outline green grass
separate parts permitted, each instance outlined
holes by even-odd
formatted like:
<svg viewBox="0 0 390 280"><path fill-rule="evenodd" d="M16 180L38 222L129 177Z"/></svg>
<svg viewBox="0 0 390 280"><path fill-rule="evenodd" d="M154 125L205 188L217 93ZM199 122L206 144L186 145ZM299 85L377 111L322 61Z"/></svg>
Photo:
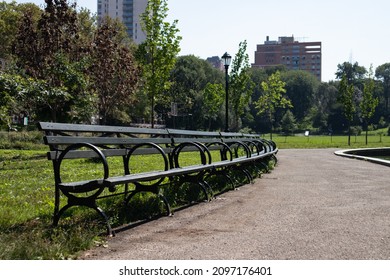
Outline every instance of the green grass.
<svg viewBox="0 0 390 280"><path fill-rule="evenodd" d="M103 244L106 237L105 226L94 210L81 207L74 207L67 210L60 220L59 226L55 228L51 227L54 204L54 179L51 162L46 159L46 150L43 146L41 150L10 150L0 149L0 259L76 259L79 252L96 245ZM108 215L113 226L119 226L156 216L164 213L164 208L154 194L137 194L125 208L123 204L123 195L99 200L98 204ZM100 163L89 160L68 160L63 164L62 181L79 180L101 177L103 173ZM193 201L204 200L204 196L197 185L188 184L179 188L163 188L164 193L173 207L180 207ZM135 162L133 172L162 169L162 165L159 156L141 156ZM109 158L110 175L118 175L123 174L121 158ZM179 159L182 166L200 163L196 154L186 153ZM124 187L120 186L117 191L122 192ZM221 188L217 191L225 191Z"/></svg>
<svg viewBox="0 0 390 280"><path fill-rule="evenodd" d="M0 149L0 259L77 259L78 253L93 246L103 245L105 241L105 228L95 211L80 207L71 208L65 214L56 228L51 227L53 209L54 205L54 180L51 162L46 159L46 147L34 142L30 147L38 148L34 150ZM146 194L140 194L126 207L122 206L122 197L117 197L99 200L99 205L110 215L113 226L118 226L153 216L161 212L162 208L155 196ZM291 136L287 137L274 135L273 139L281 149L286 148L350 148L347 144L347 136ZM91 161L70 161L69 166L65 166L64 180L71 180L101 176L101 164ZM181 202L202 199L202 195L197 187L188 185L182 188L166 191L166 195L174 207L180 207ZM135 166L138 172L153 169L161 169L161 164L158 158L150 156L141 159ZM369 147L390 147L390 137L372 134L369 138ZM120 159L110 159L110 175L117 175L122 174L122 164ZM193 154L187 153L179 159L182 166L189 164L199 163ZM364 136L353 137L351 139L352 147L366 147ZM3 137L3 146L12 147ZM236 180L244 180L241 174L237 174ZM224 187L217 187L217 191L225 191ZM22 142L19 138L18 145ZM216 179L216 184L221 183Z"/></svg>
<svg viewBox="0 0 390 280"><path fill-rule="evenodd" d="M272 139L276 142L279 148L305 148L303 149L312 148L341 148L345 149L354 148L377 147L390 147L390 136L384 135L374 134L368 135L368 145L365 144L365 135L351 136L351 144L352 145L348 146L348 136L311 136L307 137L303 136L287 136L273 135ZM265 138L270 138L270 135L265 135Z"/></svg>

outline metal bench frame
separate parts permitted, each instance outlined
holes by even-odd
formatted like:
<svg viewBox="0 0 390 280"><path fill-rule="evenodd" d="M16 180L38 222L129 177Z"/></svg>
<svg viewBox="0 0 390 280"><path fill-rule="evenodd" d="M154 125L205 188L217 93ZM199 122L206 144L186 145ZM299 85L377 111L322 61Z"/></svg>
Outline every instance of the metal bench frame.
<svg viewBox="0 0 390 280"><path fill-rule="evenodd" d="M276 160L276 154L278 150L275 143L261 139L259 135L236 133L212 132L169 129L158 129L110 126L73 124L40 122L37 127L44 132L44 143L49 146L50 150L47 154L47 158L52 161L55 181L55 200L53 220L53 225L57 226L61 217L66 210L74 206L85 206L95 210L105 221L108 235L115 235L107 215L97 204L97 200L103 197L102 192L107 189L115 195L124 194L127 204L135 194L142 192L151 192L158 196L165 206L167 215L171 215L172 211L168 201L160 191L160 187L167 182L181 185L186 182L198 185L208 201L214 196L213 191L207 182L209 176L222 175L235 188L235 183L229 174L232 169L242 172L251 183L254 179L248 170L249 166L257 166L266 167L266 162L271 159ZM98 158L103 167L103 178L72 182L63 182L61 175L61 165L64 160L73 159L87 159ZM164 166L163 170L138 173L133 173L129 166L133 156L149 154L160 155ZM123 176L110 176L110 170L107 157L123 157ZM200 161L198 165L181 166L179 158L183 152L198 152ZM61 193L67 198L67 204L60 208ZM220 158L216 160L211 154L211 150L219 150ZM115 193L117 185L125 185L125 192ZM132 184L136 187L130 191L128 184ZM90 193L86 196L78 197L82 193Z"/></svg>

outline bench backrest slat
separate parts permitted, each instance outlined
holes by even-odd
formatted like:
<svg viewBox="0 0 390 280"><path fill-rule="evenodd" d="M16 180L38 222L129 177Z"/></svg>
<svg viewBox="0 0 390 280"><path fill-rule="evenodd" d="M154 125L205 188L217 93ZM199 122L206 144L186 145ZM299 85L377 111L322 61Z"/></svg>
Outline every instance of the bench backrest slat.
<svg viewBox="0 0 390 280"><path fill-rule="evenodd" d="M137 144L142 143L152 142L156 144L164 144L168 145L172 143L170 138L141 138L119 137L93 137L71 136L45 136L44 138L45 144L50 145L69 145L77 143L89 143L95 145L133 145Z"/></svg>
<svg viewBox="0 0 390 280"><path fill-rule="evenodd" d="M197 138L220 138L220 136L221 136L219 132L199 131L189 130L169 129L167 129L168 132L171 137L177 138L181 137L186 138L192 138L190 139Z"/></svg>
<svg viewBox="0 0 390 280"><path fill-rule="evenodd" d="M86 133L84 132L96 133L128 134L143 135L141 134L150 135L164 137L169 137L168 133L166 129L155 129L132 127L115 126L95 125L73 124L57 123L43 122L39 122L38 126L40 130L48 132L81 132Z"/></svg>

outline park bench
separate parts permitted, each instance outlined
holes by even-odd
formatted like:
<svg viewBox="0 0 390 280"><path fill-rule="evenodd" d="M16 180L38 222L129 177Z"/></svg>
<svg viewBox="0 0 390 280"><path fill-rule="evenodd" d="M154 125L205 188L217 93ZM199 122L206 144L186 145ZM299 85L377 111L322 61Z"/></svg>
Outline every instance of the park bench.
<svg viewBox="0 0 390 280"><path fill-rule="evenodd" d="M213 176L223 176L228 183L234 188L237 183L229 176L232 170L239 171L245 174L250 183L253 179L248 166L260 165L264 166L267 160L274 158L277 151L276 145L262 139L258 135L169 129L161 129L112 126L73 124L41 122L37 126L44 132L44 143L50 147L46 157L52 162L54 172L55 194L53 223L55 227L66 210L73 206L85 206L95 210L105 221L108 235L114 235L107 214L97 205L97 200L117 195L123 195L126 204L139 192L149 192L158 196L163 204L167 215L172 215L171 205L161 191L161 186L180 186L186 183L197 185L203 193L203 197L208 201L214 196L213 191L208 183L208 179ZM156 166L148 170L141 170L146 165L141 161L146 155L153 156ZM65 169L69 160L79 161L76 170L66 173ZM183 154L189 152L194 159L189 163L182 161ZM112 172L112 165L120 166L120 173ZM87 178L79 178L79 173ZM119 158L119 161L110 160Z"/></svg>

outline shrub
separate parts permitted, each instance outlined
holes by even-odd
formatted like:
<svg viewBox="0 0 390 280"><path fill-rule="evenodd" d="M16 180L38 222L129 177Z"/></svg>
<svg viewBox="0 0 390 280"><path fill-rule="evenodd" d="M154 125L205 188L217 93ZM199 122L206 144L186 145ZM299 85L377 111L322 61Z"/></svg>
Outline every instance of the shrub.
<svg viewBox="0 0 390 280"><path fill-rule="evenodd" d="M37 149L41 148L42 142L42 133L38 131L30 131L10 132L0 131L0 149L15 149L22 150Z"/></svg>

